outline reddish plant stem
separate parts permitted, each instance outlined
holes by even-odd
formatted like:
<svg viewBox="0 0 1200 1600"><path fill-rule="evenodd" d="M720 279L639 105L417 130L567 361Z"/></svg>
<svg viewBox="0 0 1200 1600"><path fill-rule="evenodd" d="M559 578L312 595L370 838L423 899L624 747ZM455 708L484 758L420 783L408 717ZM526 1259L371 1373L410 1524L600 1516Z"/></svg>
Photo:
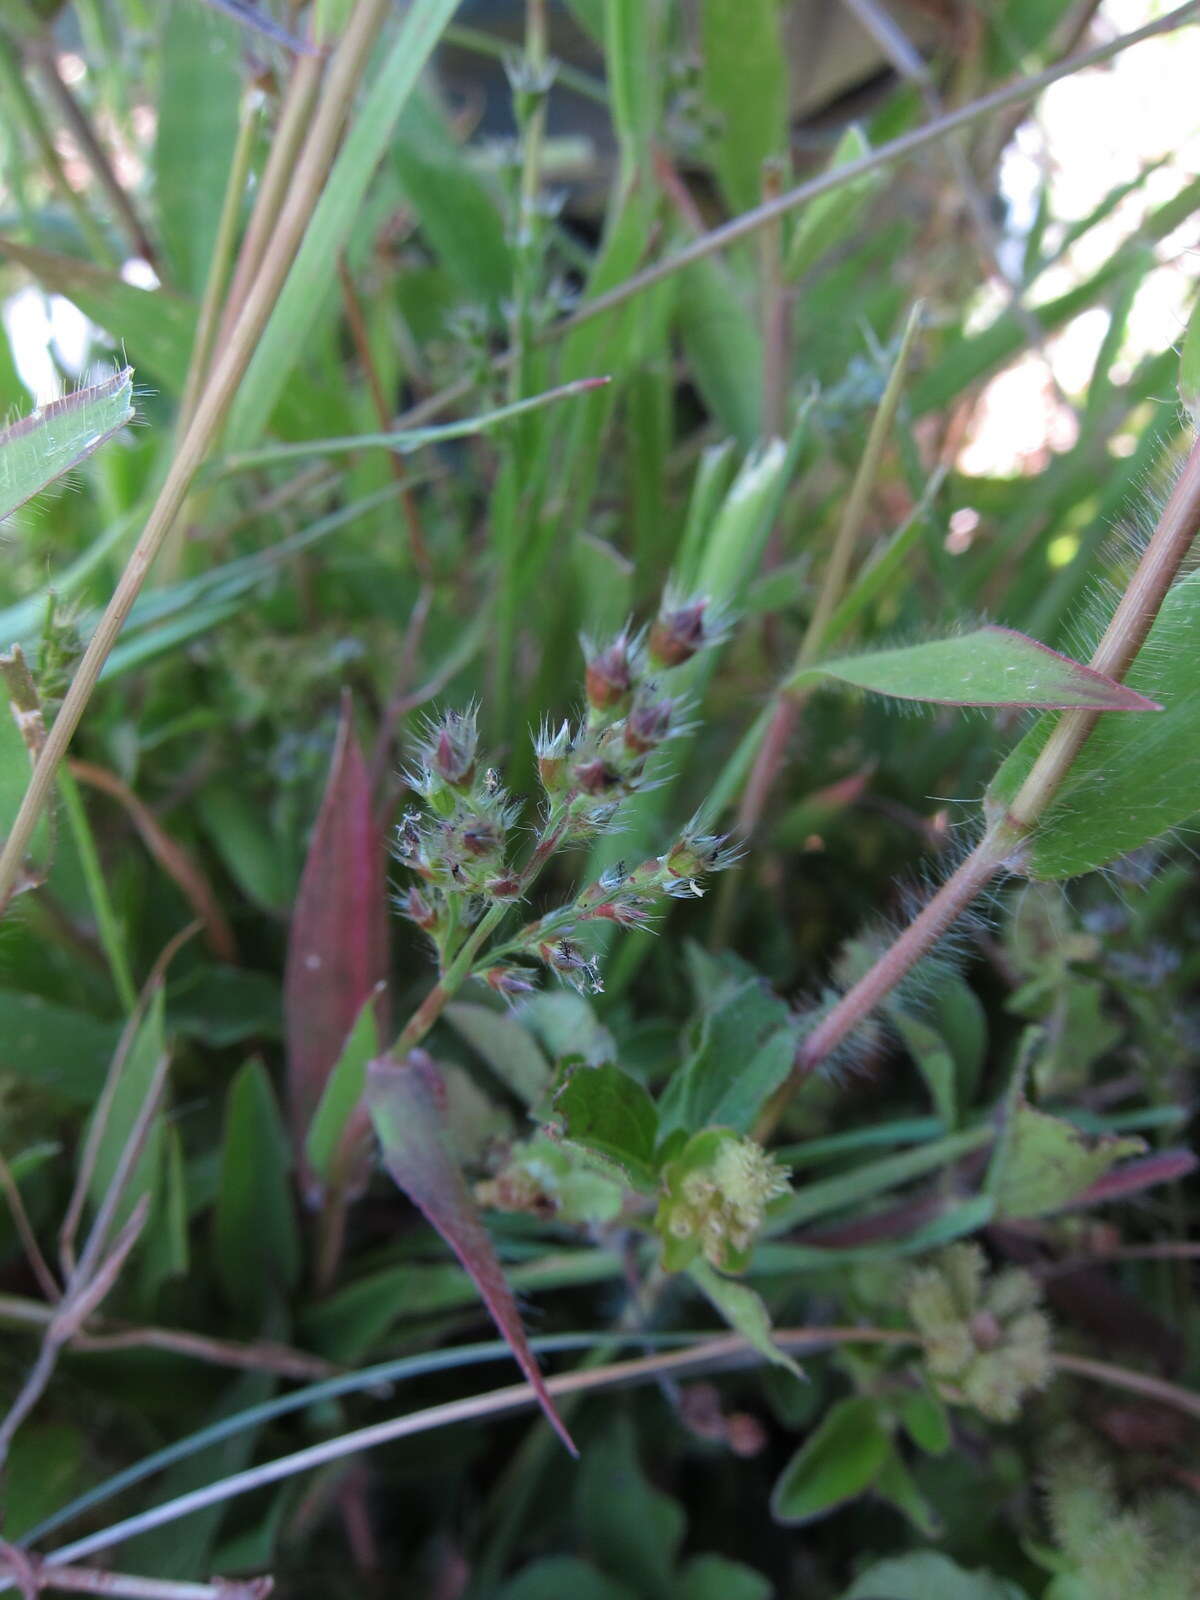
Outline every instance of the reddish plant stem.
<svg viewBox="0 0 1200 1600"><path fill-rule="evenodd" d="M1008 865L1019 866L1022 848L1058 791L1095 726L1100 713L1079 710L1063 712L1007 813L995 822L978 846L864 977L852 987L800 1047L792 1075L770 1108L773 1122L798 1082L831 1054L938 941L979 894ZM1200 441L1194 443L1179 479L1142 558L1093 656L1089 665L1120 682L1139 651L1200 528Z"/></svg>

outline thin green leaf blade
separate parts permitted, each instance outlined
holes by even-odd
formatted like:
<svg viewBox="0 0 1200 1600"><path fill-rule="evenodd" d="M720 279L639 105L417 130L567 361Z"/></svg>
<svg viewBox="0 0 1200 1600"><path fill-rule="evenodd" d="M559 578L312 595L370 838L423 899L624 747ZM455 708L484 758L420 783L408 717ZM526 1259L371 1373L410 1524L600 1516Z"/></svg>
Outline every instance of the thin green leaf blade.
<svg viewBox="0 0 1200 1600"><path fill-rule="evenodd" d="M989 625L955 637L823 662L804 670L789 681L790 688L824 677L897 698L945 705L1121 711L1160 711L1160 703L1012 629Z"/></svg>
<svg viewBox="0 0 1200 1600"><path fill-rule="evenodd" d="M787 56L780 30L781 9L777 0L703 0L701 11L703 58L702 80L707 102L720 119L721 127L714 153L714 163L728 202L735 211L747 210L761 199L761 176L763 160L783 154L786 148L787 120Z"/></svg>
<svg viewBox="0 0 1200 1600"><path fill-rule="evenodd" d="M406 104L442 32L457 7L458 0L416 0L405 15L388 54L363 101L316 206L295 259L231 410L228 435L248 445L262 434L296 364L304 353L304 341L296 332L314 325L336 278L337 263L372 178L390 142Z"/></svg>

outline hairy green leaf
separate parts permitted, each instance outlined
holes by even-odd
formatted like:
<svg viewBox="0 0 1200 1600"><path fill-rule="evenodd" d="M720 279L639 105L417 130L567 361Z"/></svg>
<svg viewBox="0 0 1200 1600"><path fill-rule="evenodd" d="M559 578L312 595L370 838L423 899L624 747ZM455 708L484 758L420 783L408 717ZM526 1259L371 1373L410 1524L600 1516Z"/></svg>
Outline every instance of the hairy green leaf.
<svg viewBox="0 0 1200 1600"><path fill-rule="evenodd" d="M44 488L82 462L132 418L132 369L127 366L96 385L75 391L32 412L0 431L0 519L5 517Z"/></svg>

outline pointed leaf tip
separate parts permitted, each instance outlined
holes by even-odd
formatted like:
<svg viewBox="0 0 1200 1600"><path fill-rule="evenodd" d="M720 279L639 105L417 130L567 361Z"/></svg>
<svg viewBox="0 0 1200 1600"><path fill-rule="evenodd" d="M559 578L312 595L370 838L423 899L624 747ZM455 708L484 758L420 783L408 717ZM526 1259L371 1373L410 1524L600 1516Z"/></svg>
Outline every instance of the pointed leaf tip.
<svg viewBox="0 0 1200 1600"><path fill-rule="evenodd" d="M401 1062L388 1055L371 1062L367 1070L366 1103L381 1144L386 1165L397 1184L444 1239L471 1278L553 1427L573 1457L579 1453L556 1410L522 1328L516 1303L452 1149L445 1114L445 1087L437 1065L425 1051L414 1050Z"/></svg>

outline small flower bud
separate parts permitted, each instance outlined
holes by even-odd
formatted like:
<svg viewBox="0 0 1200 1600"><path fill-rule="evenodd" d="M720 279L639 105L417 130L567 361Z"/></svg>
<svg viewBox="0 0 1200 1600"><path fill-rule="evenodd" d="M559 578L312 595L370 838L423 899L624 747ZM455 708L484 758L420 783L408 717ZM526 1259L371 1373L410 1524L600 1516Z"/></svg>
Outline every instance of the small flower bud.
<svg viewBox="0 0 1200 1600"><path fill-rule="evenodd" d="M623 632L605 648L595 651L586 646L587 658L585 685L588 703L595 710L607 713L617 710L626 703L633 687L634 672L628 636Z"/></svg>
<svg viewBox="0 0 1200 1600"><path fill-rule="evenodd" d="M562 980L583 995L603 993L603 985L596 960L585 956L569 940L561 939L551 942L544 942L538 945L538 956Z"/></svg>
<svg viewBox="0 0 1200 1600"><path fill-rule="evenodd" d="M654 702L635 703L625 720L623 736L626 748L635 755L646 755L670 735L675 705L672 700L665 698Z"/></svg>
<svg viewBox="0 0 1200 1600"><path fill-rule="evenodd" d="M473 813L465 819L461 825L460 835L463 847L472 857L481 858L496 855L504 846L504 832L492 818Z"/></svg>
<svg viewBox="0 0 1200 1600"><path fill-rule="evenodd" d="M469 789L475 778L478 735L475 710L472 706L464 714L450 709L438 722L431 724L422 752L424 763L437 778L454 789L463 790Z"/></svg>
<svg viewBox="0 0 1200 1600"><path fill-rule="evenodd" d="M536 992L536 983L531 972L516 966L499 964L488 969L483 975L486 981L493 990L507 999L513 999Z"/></svg>
<svg viewBox="0 0 1200 1600"><path fill-rule="evenodd" d="M692 658L707 643L703 616L709 603L705 597L674 606L668 597L650 629L648 644L650 658L657 665L669 668L679 666Z"/></svg>
<svg viewBox="0 0 1200 1600"><path fill-rule="evenodd" d="M432 931L437 925L439 921L438 913L419 889L414 887L398 897L397 904L402 913L417 926L427 932Z"/></svg>
<svg viewBox="0 0 1200 1600"><path fill-rule="evenodd" d="M514 900L520 898L521 890L520 880L513 874L509 873L501 875L490 880L485 884L485 893L494 900Z"/></svg>
<svg viewBox="0 0 1200 1600"><path fill-rule="evenodd" d="M663 1262L668 1271L683 1270L698 1253L722 1271L741 1271L746 1267L769 1202L789 1191L788 1172L753 1140L713 1127L694 1135L676 1159L663 1168L664 1189L654 1224L664 1242Z"/></svg>
<svg viewBox="0 0 1200 1600"><path fill-rule="evenodd" d="M572 776L576 785L583 793L594 796L610 793L622 783L621 774L601 759L597 757L574 765Z"/></svg>
<svg viewBox="0 0 1200 1600"><path fill-rule="evenodd" d="M568 724L564 721L555 733L551 733L547 724L543 724L534 745L538 766L539 779L547 796L553 798L560 796L565 792L569 782L568 759L571 749L571 739Z"/></svg>

